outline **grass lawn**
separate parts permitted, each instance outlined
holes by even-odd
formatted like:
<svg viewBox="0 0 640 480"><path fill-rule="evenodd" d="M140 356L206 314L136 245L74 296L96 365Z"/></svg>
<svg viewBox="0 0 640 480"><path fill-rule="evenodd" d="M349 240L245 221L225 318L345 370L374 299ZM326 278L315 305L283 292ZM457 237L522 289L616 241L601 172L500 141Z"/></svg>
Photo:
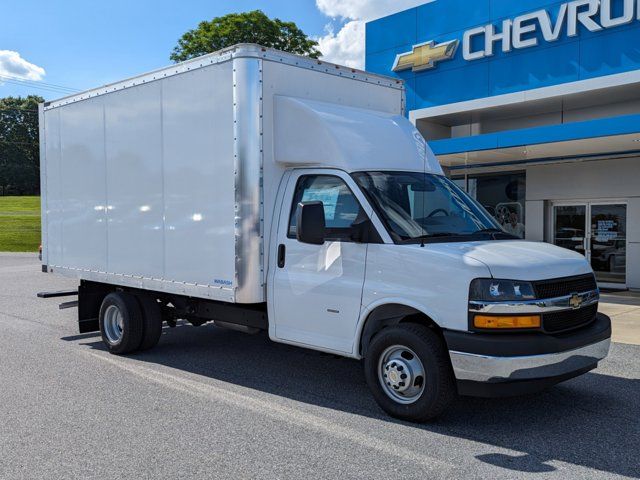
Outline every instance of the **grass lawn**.
<svg viewBox="0 0 640 480"><path fill-rule="evenodd" d="M30 196L24 196L20 197L14 196L0 196L0 251L19 252L37 252L40 244L41 235L40 210L40 197Z"/></svg>

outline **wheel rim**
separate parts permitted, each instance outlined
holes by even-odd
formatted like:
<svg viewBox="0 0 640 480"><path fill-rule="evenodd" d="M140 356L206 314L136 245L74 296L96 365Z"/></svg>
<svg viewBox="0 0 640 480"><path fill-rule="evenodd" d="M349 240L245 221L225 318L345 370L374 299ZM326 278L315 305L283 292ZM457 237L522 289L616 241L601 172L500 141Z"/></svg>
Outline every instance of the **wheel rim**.
<svg viewBox="0 0 640 480"><path fill-rule="evenodd" d="M423 392L425 387L425 373L423 364L415 352L406 346L399 345L395 345L387 348L380 356L378 364L378 378L385 394L398 403L407 404L413 403L419 399Z"/></svg>
<svg viewBox="0 0 640 480"><path fill-rule="evenodd" d="M123 334L123 322L124 324L123 316L119 308L115 305L109 305L104 314L104 333L109 343L116 344L121 341Z"/></svg>

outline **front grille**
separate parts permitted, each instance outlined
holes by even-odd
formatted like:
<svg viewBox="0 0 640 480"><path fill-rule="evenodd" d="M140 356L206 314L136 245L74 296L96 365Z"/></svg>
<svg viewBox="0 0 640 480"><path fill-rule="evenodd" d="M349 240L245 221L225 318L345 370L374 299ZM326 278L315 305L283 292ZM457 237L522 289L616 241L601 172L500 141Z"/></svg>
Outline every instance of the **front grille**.
<svg viewBox="0 0 640 480"><path fill-rule="evenodd" d="M549 333L557 333L581 327L591 323L596 317L598 307L598 303L575 310L569 310L544 314L543 317L543 329Z"/></svg>
<svg viewBox="0 0 640 480"><path fill-rule="evenodd" d="M590 291L597 289L596 279L592 273L585 275L533 282L534 290L538 299L547 299L566 296L576 293L580 293Z"/></svg>

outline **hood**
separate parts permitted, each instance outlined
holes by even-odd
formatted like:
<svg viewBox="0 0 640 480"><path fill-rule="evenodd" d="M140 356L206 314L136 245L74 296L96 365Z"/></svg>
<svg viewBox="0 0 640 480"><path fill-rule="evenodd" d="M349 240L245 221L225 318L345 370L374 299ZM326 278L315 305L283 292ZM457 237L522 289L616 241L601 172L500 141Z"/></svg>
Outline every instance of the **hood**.
<svg viewBox="0 0 640 480"><path fill-rule="evenodd" d="M424 247L435 250L444 255L460 255L480 262L487 266L493 278L532 281L580 275L593 272L585 257L575 252L546 243L517 240L510 241L493 241L454 243L429 244Z"/></svg>

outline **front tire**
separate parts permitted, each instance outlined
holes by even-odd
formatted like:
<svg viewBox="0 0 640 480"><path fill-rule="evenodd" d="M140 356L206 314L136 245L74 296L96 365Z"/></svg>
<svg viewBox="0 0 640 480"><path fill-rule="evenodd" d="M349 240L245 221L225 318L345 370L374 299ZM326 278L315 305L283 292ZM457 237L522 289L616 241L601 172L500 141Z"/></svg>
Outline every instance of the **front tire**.
<svg viewBox="0 0 640 480"><path fill-rule="evenodd" d="M424 422L441 414L456 396L455 381L446 349L442 340L431 330L425 326L417 324L401 324L383 329L371 341L365 360L365 375L367 383L378 405L391 416L413 422Z"/></svg>
<svg viewBox="0 0 640 480"><path fill-rule="evenodd" d="M141 310L136 299L133 295L123 292L114 292L107 295L104 299L101 306L99 314L99 323L102 340L110 353L120 355L136 351L140 347L143 336L143 318Z"/></svg>

